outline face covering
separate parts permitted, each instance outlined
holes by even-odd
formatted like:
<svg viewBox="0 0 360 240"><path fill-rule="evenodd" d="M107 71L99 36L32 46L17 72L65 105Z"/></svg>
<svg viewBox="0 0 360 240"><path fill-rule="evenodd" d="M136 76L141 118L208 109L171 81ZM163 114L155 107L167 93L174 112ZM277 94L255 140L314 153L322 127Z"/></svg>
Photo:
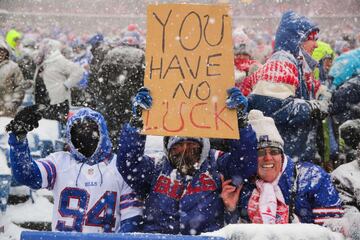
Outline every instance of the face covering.
<svg viewBox="0 0 360 240"><path fill-rule="evenodd" d="M75 148L82 154L87 158L91 157L94 153L96 149L100 139L99 130L98 126L96 122L92 120L84 119L84 120L74 123L74 124L71 129L71 141Z"/></svg>
<svg viewBox="0 0 360 240"><path fill-rule="evenodd" d="M193 175L197 168L197 164L199 163L201 154L201 145L195 142L181 142L176 144L170 149L169 154L169 159L171 163L175 168L179 170L182 175Z"/></svg>

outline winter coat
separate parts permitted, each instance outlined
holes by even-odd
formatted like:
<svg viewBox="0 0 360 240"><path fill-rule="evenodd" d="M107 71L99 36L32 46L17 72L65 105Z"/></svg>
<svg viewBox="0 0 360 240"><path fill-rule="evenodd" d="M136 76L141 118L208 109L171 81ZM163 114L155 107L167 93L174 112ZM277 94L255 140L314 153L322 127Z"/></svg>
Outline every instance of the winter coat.
<svg viewBox="0 0 360 240"><path fill-rule="evenodd" d="M315 80L312 73L314 60L309 56L307 57L306 53L302 53L303 60L296 59L300 53L300 44L304 41L308 34L314 31L318 31L318 28L307 18L299 16L293 12L290 11L283 14L276 33L275 42L275 52L265 64L256 72L247 78L245 78L241 87L242 92L246 96L250 93L282 98L293 96L306 99L315 98L320 86L320 82Z"/></svg>
<svg viewBox="0 0 360 240"><path fill-rule="evenodd" d="M31 86L31 83L24 80L23 76L19 67L16 63L8 59L0 62L0 116L14 117L17 110L21 104L23 100L25 94L25 90ZM0 48L7 50L9 52L7 47L3 41L0 41Z"/></svg>
<svg viewBox="0 0 360 240"><path fill-rule="evenodd" d="M340 125L346 121L352 119L360 118L360 73L359 75L349 80L348 80L337 89L333 92L331 100L332 105L330 109L330 113L336 121L337 125Z"/></svg>
<svg viewBox="0 0 360 240"><path fill-rule="evenodd" d="M297 160L304 161L314 161L315 152L316 150L315 146L316 142L316 123L312 117L311 112L312 110L307 100L290 97L283 99L252 94L248 97L249 105L249 109L257 109L262 111L264 115L273 118L278 130L284 141L284 150L288 155Z"/></svg>
<svg viewBox="0 0 360 240"><path fill-rule="evenodd" d="M283 14L276 34L275 43L275 52L265 64L260 69L250 76L244 79L241 89L245 96L249 94L249 109L257 109L263 112L265 115L273 118L278 129L285 142L284 148L286 153L293 158L303 161L314 161L316 150L316 127L317 123L311 116L311 108L308 102L301 99L309 100L314 99L316 95L320 94L320 82L313 79L310 68L312 60L304 53L300 53L300 45L310 32L318 30L316 26L305 17L301 17L290 11ZM304 56L303 60L296 59L299 55Z"/></svg>
<svg viewBox="0 0 360 240"><path fill-rule="evenodd" d="M100 66L100 69L97 73L97 79L92 78L91 76L87 92L90 92L93 100L95 99L94 105L96 110L103 114L107 122L109 131L114 147L116 147L118 133L123 124L131 119L131 99L136 93L139 88L143 85L143 81L145 64L145 54L143 50L134 47L126 46L121 46L111 49L106 55ZM90 71L94 71L92 67Z"/></svg>
<svg viewBox="0 0 360 240"><path fill-rule="evenodd" d="M342 200L345 212L351 212L360 213L360 180L359 182L360 176L360 157L358 156L356 160L342 165L335 169L331 174L333 181L335 186L339 192L341 200Z"/></svg>
<svg viewBox="0 0 360 240"><path fill-rule="evenodd" d="M204 139L201 157L202 164L192 177L188 176L182 176L177 170L173 168L166 156L157 162L147 156L142 156L144 149L145 137L139 134L136 129L127 125L123 129L119 139L118 166L121 173L128 184L145 198L144 227L144 232L193 235L218 230L224 226L224 206L220 195L222 188L220 174L224 175L225 179L237 179L241 182L256 173L257 167L256 148L248 148L249 144L256 144L256 137L251 127L240 130L241 140L230 140L231 152L223 154L218 151L210 150L209 142ZM165 147L165 152L169 151Z"/></svg>
<svg viewBox="0 0 360 240"><path fill-rule="evenodd" d="M48 56L47 56L41 66L44 70L40 73L43 79L50 98L50 103L55 104L63 102L70 99L70 88L75 87L79 83L82 78L83 74L83 69L78 65L68 60L58 51L55 51Z"/></svg>
<svg viewBox="0 0 360 240"><path fill-rule="evenodd" d="M341 203L338 193L332 183L329 174L324 171L321 167L308 162L301 162L295 163L291 158L286 155L283 156L287 158L287 165L279 180L278 184L283 195L286 205L290 206L290 201L295 207L295 214L301 223L315 223L322 224L325 218L337 218L342 216L343 214ZM250 220L248 216L248 206L251 195L256 186L254 181L250 181L244 185L240 193L240 199L237 207L237 211L232 214L240 216L242 220L249 222ZM296 182L296 190L293 201L292 199L291 192L294 184L294 178ZM246 136L242 136L244 139Z"/></svg>
<svg viewBox="0 0 360 240"><path fill-rule="evenodd" d="M357 75L360 75L360 48L358 48L343 54L336 58L330 70L329 75L333 77L334 78L333 83L334 88L338 88L340 86L346 81Z"/></svg>
<svg viewBox="0 0 360 240"><path fill-rule="evenodd" d="M52 227L53 231L102 232L112 232L120 227L125 231L137 230L134 222L141 220L142 204L136 197L136 195L125 182L116 167L116 156L112 151L111 143L104 118L98 113L88 108L81 108L67 123L66 132L69 151L56 152L35 161L31 156L27 139L19 141L12 132L9 139L11 165L13 174L17 182L35 189L46 188L53 191L54 205L52 221ZM71 140L71 130L75 123L85 117L97 123L99 132L99 142L95 151L88 159L76 149ZM69 207L69 203L73 198L77 199L77 207Z"/></svg>
<svg viewBox="0 0 360 240"><path fill-rule="evenodd" d="M39 73L43 80L50 99L50 104L57 104L65 101L70 99L70 88L75 87L81 79L83 75L83 69L78 65L65 58L60 52L61 48L61 44L59 41L51 39L44 39L41 43L39 49L39 53L36 59L39 66Z"/></svg>

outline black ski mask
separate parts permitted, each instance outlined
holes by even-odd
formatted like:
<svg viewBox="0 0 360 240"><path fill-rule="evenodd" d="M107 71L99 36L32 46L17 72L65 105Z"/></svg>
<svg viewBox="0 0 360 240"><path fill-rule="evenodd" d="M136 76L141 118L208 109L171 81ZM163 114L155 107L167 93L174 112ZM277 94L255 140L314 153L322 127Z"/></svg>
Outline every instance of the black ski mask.
<svg viewBox="0 0 360 240"><path fill-rule="evenodd" d="M90 119L83 119L85 120L75 122L71 128L71 141L75 148L82 154L87 158L91 157L94 153L98 145L100 137L99 130L99 128L96 122Z"/></svg>

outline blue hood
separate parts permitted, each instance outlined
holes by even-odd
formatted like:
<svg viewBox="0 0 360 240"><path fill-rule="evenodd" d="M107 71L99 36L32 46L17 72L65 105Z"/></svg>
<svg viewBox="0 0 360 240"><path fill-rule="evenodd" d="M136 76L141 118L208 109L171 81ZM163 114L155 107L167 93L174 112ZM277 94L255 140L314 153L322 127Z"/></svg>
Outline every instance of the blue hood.
<svg viewBox="0 0 360 240"><path fill-rule="evenodd" d="M112 155L112 146L111 142L104 117L99 113L89 108L82 108L68 120L66 129L67 141L70 147L70 152L75 159L79 162L86 163L90 165L94 165L107 159L111 159ZM95 121L98 125L99 128L100 138L98 145L93 155L89 158L87 158L76 149L71 141L71 128L77 120L81 121L86 118Z"/></svg>
<svg viewBox="0 0 360 240"><path fill-rule="evenodd" d="M308 34L314 31L319 31L319 28L309 19L303 16L298 16L295 12L291 11L286 11L282 16L281 20L276 33L275 42L275 52L281 50L288 51L296 57L298 55L301 42L307 38Z"/></svg>

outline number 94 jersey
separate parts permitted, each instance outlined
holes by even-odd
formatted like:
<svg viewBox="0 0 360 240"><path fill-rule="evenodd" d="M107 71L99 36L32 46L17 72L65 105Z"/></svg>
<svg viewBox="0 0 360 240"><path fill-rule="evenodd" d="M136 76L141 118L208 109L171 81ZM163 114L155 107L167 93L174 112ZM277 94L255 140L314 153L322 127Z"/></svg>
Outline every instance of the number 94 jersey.
<svg viewBox="0 0 360 240"><path fill-rule="evenodd" d="M143 203L135 197L136 195L123 179L116 167L116 154L110 160L101 162L94 165L90 165L78 162L67 152L57 152L36 161L41 173L42 181L42 187L47 188L53 191L54 199L52 226L53 231L57 231L98 232L116 232L120 226L120 221L139 215L142 215Z"/></svg>

